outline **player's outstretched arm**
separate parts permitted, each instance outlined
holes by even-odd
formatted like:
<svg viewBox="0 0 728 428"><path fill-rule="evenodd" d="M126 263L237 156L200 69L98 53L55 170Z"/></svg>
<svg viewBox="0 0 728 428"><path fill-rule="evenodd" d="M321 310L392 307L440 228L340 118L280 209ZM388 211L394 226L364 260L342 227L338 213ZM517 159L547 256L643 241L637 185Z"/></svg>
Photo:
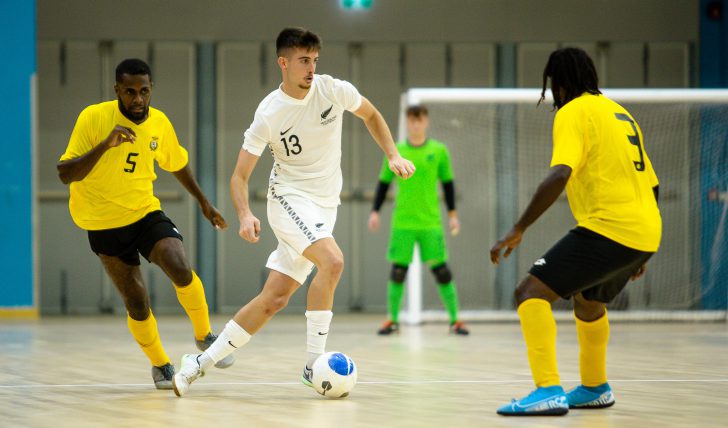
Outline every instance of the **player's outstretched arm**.
<svg viewBox="0 0 728 428"><path fill-rule="evenodd" d="M62 161L57 164L57 169L60 179L64 184L68 184L72 182L83 180L93 168L104 153L111 148L116 147L125 142L134 143L136 136L133 130L120 125L116 125L107 138L85 154L76 158Z"/></svg>
<svg viewBox="0 0 728 428"><path fill-rule="evenodd" d="M230 181L230 186L231 196L240 222L239 235L247 241L253 243L258 242L260 234L260 221L255 217L250 209L249 200L249 179L256 164L259 158L246 150L241 149L236 166Z"/></svg>
<svg viewBox="0 0 728 428"><path fill-rule="evenodd" d="M219 211L211 204L202 191L193 175L192 174L188 164L180 170L173 173L175 177L197 201L204 215L217 230L224 229L227 227L226 222Z"/></svg>
<svg viewBox="0 0 728 428"><path fill-rule="evenodd" d="M397 150L390 130L386 122L380 112L366 98L362 97L361 107L353 112L356 116L363 120L372 137L385 154L388 160L389 168L399 177L405 179L409 178L415 172L415 168L412 162L401 157Z"/></svg>
<svg viewBox="0 0 728 428"><path fill-rule="evenodd" d="M503 255L506 259L510 254L521 242L523 233L534 222L553 204L565 188L571 173L572 169L565 165L557 165L552 167L549 173L539 186L526 209L514 226L508 233L491 248L490 252L490 256L492 263L497 265L500 260L500 252L504 247L506 249Z"/></svg>

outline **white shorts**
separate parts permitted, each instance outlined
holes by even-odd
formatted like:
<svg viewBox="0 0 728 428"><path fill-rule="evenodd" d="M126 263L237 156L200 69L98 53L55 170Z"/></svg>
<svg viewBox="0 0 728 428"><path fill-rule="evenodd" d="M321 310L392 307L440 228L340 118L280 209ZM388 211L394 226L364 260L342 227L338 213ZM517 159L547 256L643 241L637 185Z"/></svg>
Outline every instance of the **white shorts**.
<svg viewBox="0 0 728 428"><path fill-rule="evenodd" d="M303 256L303 252L312 244L320 239L332 237L337 214L337 207L323 207L302 196L292 194L283 196L275 195L268 199L267 208L268 221L278 240L278 248L271 253L266 264L269 269L275 270L291 277L299 283L303 284L314 267L313 263Z"/></svg>

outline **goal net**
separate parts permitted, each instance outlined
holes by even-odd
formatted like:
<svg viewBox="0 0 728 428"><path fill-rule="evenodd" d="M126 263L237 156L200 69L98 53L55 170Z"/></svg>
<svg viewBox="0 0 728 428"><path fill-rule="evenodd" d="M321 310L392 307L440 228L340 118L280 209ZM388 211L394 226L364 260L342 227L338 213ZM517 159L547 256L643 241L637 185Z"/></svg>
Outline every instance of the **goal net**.
<svg viewBox="0 0 728 428"><path fill-rule="evenodd" d="M534 262L575 224L565 194L527 231L520 247L496 268L489 262L489 249L515 222L549 169L554 111L550 98L537 107L540 89L438 89L412 89L402 95L399 126L399 139L406 137L405 112L407 105L424 104L430 111L430 136L444 142L450 149L457 193L457 206L462 225L460 234L455 237L448 236L449 261L459 293L462 319L471 321L516 319L512 292ZM604 90L605 95L620 103L635 117L643 132L645 148L660 180L660 208L663 221L663 237L659 252L651 259L644 277L629 284L610 306L611 319L682 320L725 320L728 295L728 247L726 219L728 212L728 90L614 90ZM408 280L406 306L402 319L410 323L447 320L434 280L428 269L418 262L411 266ZM554 305L558 317L570 318L570 302L560 301Z"/></svg>

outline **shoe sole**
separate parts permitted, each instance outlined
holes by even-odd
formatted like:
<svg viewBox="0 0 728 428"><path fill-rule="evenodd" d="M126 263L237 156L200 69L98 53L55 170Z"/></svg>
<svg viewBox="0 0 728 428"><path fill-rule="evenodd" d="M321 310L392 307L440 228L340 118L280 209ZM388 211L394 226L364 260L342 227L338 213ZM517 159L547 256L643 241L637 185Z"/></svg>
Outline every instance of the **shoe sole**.
<svg viewBox="0 0 728 428"><path fill-rule="evenodd" d="M168 390L173 389L173 380L171 383L167 383L167 381L163 381L165 382L158 382L160 383L155 382L155 388L159 390Z"/></svg>
<svg viewBox="0 0 728 428"><path fill-rule="evenodd" d="M174 392L177 397L182 397L182 393L181 395L176 385L176 382L174 377L173 376L172 383L172 388Z"/></svg>
<svg viewBox="0 0 728 428"><path fill-rule="evenodd" d="M557 409L550 409L541 411L525 412L512 413L506 412L497 411L497 414L504 416L561 416L567 414L569 410L566 408L559 408Z"/></svg>
<svg viewBox="0 0 728 428"><path fill-rule="evenodd" d="M588 405L590 404L582 405L569 405L569 409L601 409L610 407L614 405L616 401L612 401L612 402L604 404Z"/></svg>

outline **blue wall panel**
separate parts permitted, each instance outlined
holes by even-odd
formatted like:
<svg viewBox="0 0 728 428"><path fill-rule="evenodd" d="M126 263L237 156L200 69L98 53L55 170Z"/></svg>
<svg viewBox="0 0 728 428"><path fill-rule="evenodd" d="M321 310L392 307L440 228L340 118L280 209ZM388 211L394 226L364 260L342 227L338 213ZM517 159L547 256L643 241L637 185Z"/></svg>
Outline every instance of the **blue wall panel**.
<svg viewBox="0 0 728 428"><path fill-rule="evenodd" d="M35 2L30 0L11 2L3 1L3 11L0 15L0 37L5 64L0 69L0 79L3 89L3 105L0 124L3 131L0 181L0 217L3 226L0 230L0 259L2 263L3 278L0 295L0 307L34 307L33 265L32 140L33 82L36 68L35 53Z"/></svg>
<svg viewBox="0 0 728 428"><path fill-rule="evenodd" d="M702 198L701 221L701 257L702 263L701 282L703 290L703 309L726 309L728 305L728 240L726 228L726 210L728 206L728 200L721 200L720 195L728 195L728 126L725 122L726 113L725 109L707 107L702 110L701 149L701 194ZM728 88L728 11L726 7L728 3L724 0L700 0L700 86L706 88Z"/></svg>

